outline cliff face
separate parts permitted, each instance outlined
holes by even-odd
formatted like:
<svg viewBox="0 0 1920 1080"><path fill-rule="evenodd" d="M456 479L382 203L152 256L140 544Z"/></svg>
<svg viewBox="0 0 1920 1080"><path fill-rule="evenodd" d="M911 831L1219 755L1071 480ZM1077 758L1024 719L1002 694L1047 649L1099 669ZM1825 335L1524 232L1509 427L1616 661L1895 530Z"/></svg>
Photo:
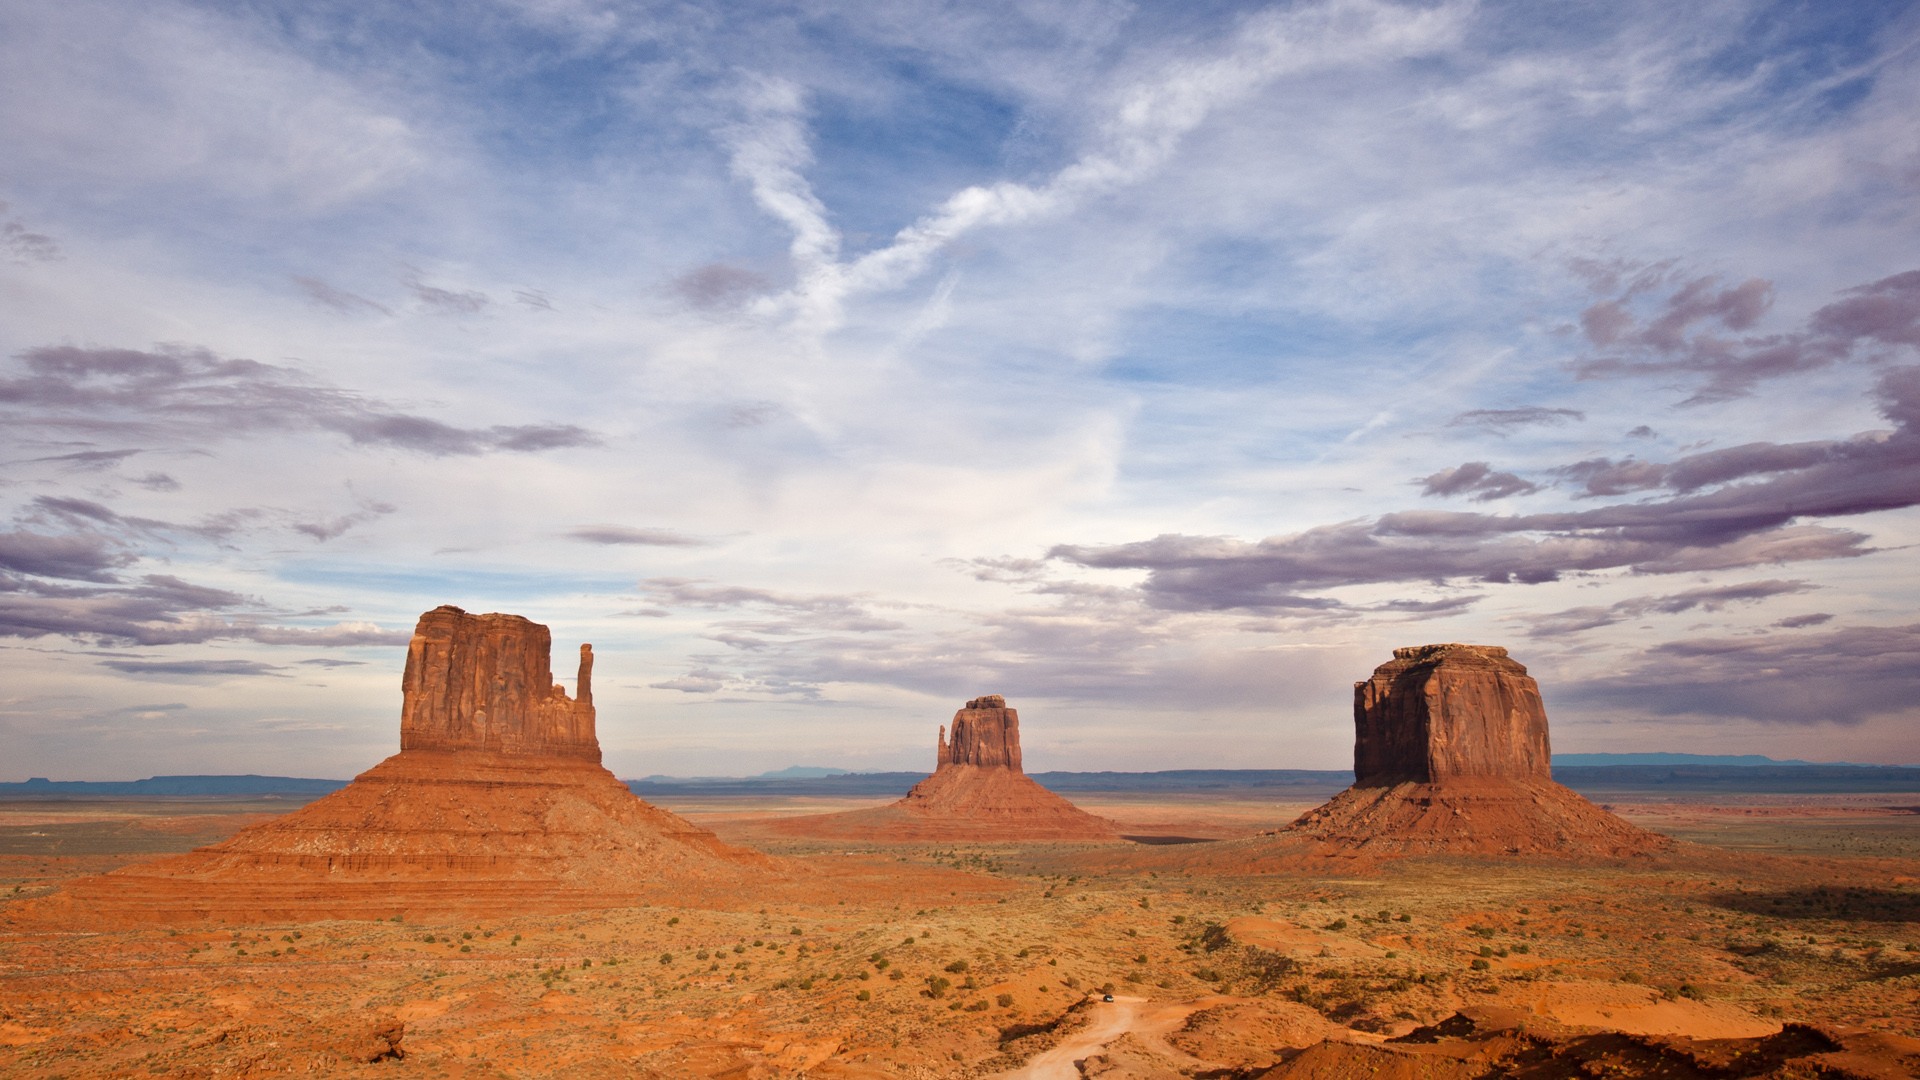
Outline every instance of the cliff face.
<svg viewBox="0 0 1920 1080"><path fill-rule="evenodd" d="M1443 644L1394 649L1394 660L1378 667L1369 680L1354 685L1356 787L1384 786L1406 781L1440 784L1456 778L1504 778L1550 781L1550 752L1546 715L1537 684L1503 647Z"/></svg>
<svg viewBox="0 0 1920 1080"><path fill-rule="evenodd" d="M600 762L591 692L592 646L581 645L577 701L553 682L550 663L551 640L548 628L515 614L473 615L448 604L422 615L411 642L403 680L401 750L480 750L515 756L558 756Z"/></svg>
<svg viewBox="0 0 1920 1080"><path fill-rule="evenodd" d="M946 726L939 733L936 771L954 765L970 765L1009 768L1016 772L1023 772L1019 736L1019 722L1017 710L1007 708L1001 695L987 695L969 701L955 715L952 722L952 739L949 743Z"/></svg>

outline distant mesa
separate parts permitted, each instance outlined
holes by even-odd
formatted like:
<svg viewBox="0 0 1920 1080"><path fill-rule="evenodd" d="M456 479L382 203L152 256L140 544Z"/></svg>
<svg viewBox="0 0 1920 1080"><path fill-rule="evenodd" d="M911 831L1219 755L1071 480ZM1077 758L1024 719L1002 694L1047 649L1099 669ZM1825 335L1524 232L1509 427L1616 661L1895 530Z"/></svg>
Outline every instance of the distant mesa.
<svg viewBox="0 0 1920 1080"><path fill-rule="evenodd" d="M665 891L684 899L777 876L781 862L724 844L708 832L635 797L600 761L591 685L593 653L582 645L575 697L551 679L549 628L513 614L475 615L444 605L421 616L409 648L403 683L400 750L337 791L280 818L244 829L220 844L74 883L60 899L94 913L136 922L406 917L453 914L488 915L622 906Z"/></svg>
<svg viewBox="0 0 1920 1080"><path fill-rule="evenodd" d="M786 818L769 823L771 830L788 835L889 842L1060 840L1118 840L1115 824L1084 811L1025 776L1022 766L1018 713L998 694L969 700L938 734L935 774L915 785L904 798L888 806L836 814Z"/></svg>
<svg viewBox="0 0 1920 1080"><path fill-rule="evenodd" d="M1642 855L1671 846L1671 840L1627 823L1552 780L1547 719L1537 683L1502 647L1455 644L1401 648L1367 680L1355 684L1355 782L1350 788L1280 831L1282 839L1313 841L1322 854L1558 854L1601 857Z"/></svg>

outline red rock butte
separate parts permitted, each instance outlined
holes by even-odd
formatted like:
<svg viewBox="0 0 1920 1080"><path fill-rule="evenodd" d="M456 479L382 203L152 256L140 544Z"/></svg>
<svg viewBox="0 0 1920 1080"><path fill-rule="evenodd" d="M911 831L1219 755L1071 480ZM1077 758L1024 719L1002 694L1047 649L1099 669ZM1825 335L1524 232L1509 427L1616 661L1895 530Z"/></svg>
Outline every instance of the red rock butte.
<svg viewBox="0 0 1920 1080"><path fill-rule="evenodd" d="M1322 854L1554 854L1602 857L1642 855L1671 846L1669 839L1628 824L1552 780L1547 718L1537 683L1501 646L1440 644L1394 649L1394 659L1378 667L1370 679L1355 684L1355 784L1330 801L1304 815L1278 834L1285 840L1312 840Z"/></svg>
<svg viewBox="0 0 1920 1080"><path fill-rule="evenodd" d="M627 905L666 893L684 902L707 893L723 895L777 871L778 860L719 842L712 834L641 800L601 765L591 688L592 650L583 644L574 698L551 679L549 629L514 614L475 615L444 605L422 616L410 644L403 682L401 751L356 777L349 786L274 820L249 827L220 844L74 883L57 900L83 914L130 922L418 917L580 910Z"/></svg>
<svg viewBox="0 0 1920 1080"><path fill-rule="evenodd" d="M1022 767L1018 714L997 694L969 700L954 716L950 730L943 725L938 735L936 771L895 804L868 810L781 819L770 824L774 831L789 835L888 842L1063 840L1118 840L1115 823L1085 812L1026 776Z"/></svg>

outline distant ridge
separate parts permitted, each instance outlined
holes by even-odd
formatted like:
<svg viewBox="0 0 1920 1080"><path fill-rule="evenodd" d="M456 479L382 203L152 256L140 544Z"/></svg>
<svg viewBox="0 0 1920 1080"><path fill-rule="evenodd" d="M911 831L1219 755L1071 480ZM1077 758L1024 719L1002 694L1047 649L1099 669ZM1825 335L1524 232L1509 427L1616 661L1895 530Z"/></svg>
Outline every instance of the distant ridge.
<svg viewBox="0 0 1920 1080"><path fill-rule="evenodd" d="M1555 780L1580 792L1713 790L1767 792L1920 791L1920 767L1774 761L1757 755L1648 754L1557 754L1553 759ZM1349 770L1192 770L1145 772L1047 772L1028 775L1052 792L1167 792L1236 789L1276 789L1290 799L1329 795L1354 782ZM802 766L753 777L674 777L658 775L622 781L642 798L705 795L794 795L900 797L930 774L916 771L862 773ZM158 776L136 781L56 781L37 777L24 782L0 782L0 798L140 796L153 797L323 795L347 786L345 780L248 775Z"/></svg>
<svg viewBox="0 0 1920 1080"><path fill-rule="evenodd" d="M55 781L44 778L32 778L24 782L0 783L0 795L137 795L160 796L259 795L323 795L345 787L349 782L343 780L247 775L203 775L157 776L135 781Z"/></svg>
<svg viewBox="0 0 1920 1080"><path fill-rule="evenodd" d="M1556 754L1551 757L1553 766L1599 767L1610 766L1710 765L1740 767L1787 766L1833 766L1867 768L1900 767L1848 762L1813 762L1797 759L1774 759L1759 755L1711 755L1653 752L1649 753L1602 753Z"/></svg>

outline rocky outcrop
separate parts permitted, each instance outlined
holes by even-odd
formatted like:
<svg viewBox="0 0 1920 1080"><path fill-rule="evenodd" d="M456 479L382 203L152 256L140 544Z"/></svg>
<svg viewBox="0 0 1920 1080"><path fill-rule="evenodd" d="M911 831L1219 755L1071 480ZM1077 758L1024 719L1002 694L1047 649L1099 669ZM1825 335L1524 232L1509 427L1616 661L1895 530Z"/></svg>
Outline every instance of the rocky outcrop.
<svg viewBox="0 0 1920 1080"><path fill-rule="evenodd" d="M473 615L447 604L422 615L411 640L403 680L401 750L480 750L513 755L569 757L600 761L591 691L592 645L581 645L576 699L570 699L563 686L553 683L550 662L551 640L548 628L515 614Z"/></svg>
<svg viewBox="0 0 1920 1080"><path fill-rule="evenodd" d="M1628 823L1551 780L1548 724L1537 683L1500 646L1436 644L1394 650L1394 658L1355 686L1355 785L1278 832L1276 845L1340 858L1418 854L1557 855L1584 858L1617 858L1644 855L1670 847L1672 841Z"/></svg>
<svg viewBox="0 0 1920 1080"><path fill-rule="evenodd" d="M949 744L946 726L941 727L938 740L937 769L951 765L1000 766L1022 771L1017 711L1006 707L1004 698L999 695L987 695L967 702L964 708L956 712L952 724L953 738Z"/></svg>
<svg viewBox="0 0 1920 1080"><path fill-rule="evenodd" d="M87 918L107 922L234 921L501 915L629 905L643 898L723 902L749 885L778 879L787 868L779 860L728 845L675 815L645 803L601 765L591 690L592 648L582 645L576 698L551 681L548 628L512 614L472 615L448 605L423 614L409 648L403 686L400 751L357 777L350 785L283 816L244 829L220 844L74 883L63 898Z"/></svg>
<svg viewBox="0 0 1920 1080"><path fill-rule="evenodd" d="M1377 667L1370 679L1354 684L1356 786L1383 786L1406 781L1435 784L1463 776L1550 780L1550 752L1545 711L1537 684L1503 647L1444 644L1394 649L1394 659Z"/></svg>
<svg viewBox="0 0 1920 1080"><path fill-rule="evenodd" d="M895 804L870 810L780 819L771 826L781 834L852 840L913 842L985 840L1109 840L1119 838L1113 822L1085 812L1023 774L1018 713L998 694L972 699L954 715L950 728L942 726L937 740L936 771Z"/></svg>

